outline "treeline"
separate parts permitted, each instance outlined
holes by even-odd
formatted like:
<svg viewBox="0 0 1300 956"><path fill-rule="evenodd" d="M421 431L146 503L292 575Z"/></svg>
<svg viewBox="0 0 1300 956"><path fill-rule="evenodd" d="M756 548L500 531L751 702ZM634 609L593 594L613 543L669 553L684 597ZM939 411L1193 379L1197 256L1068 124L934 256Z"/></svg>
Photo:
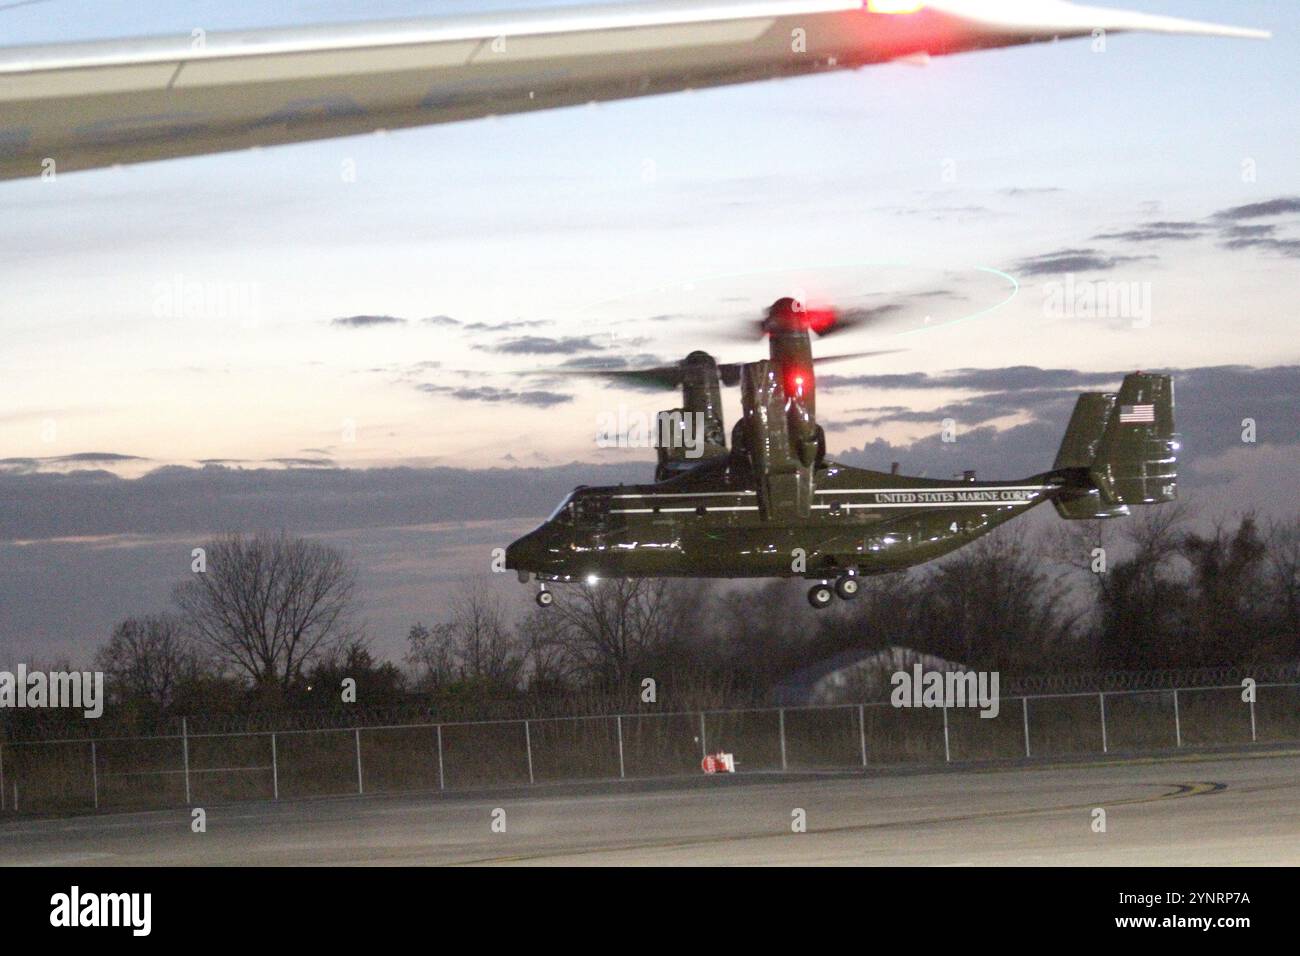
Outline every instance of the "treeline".
<svg viewBox="0 0 1300 956"><path fill-rule="evenodd" d="M1057 524L1051 532L1031 534L1013 524L928 567L866 580L859 597L818 613L805 604L806 582L610 581L557 587L555 603L513 620L503 599L508 585L496 576L465 584L446 604L410 626L403 661L377 660L357 623L356 569L336 549L281 533L222 537L205 545L206 567L175 587L172 611L119 622L97 656L117 713L135 717L363 707L417 707L443 720L636 708L650 692L658 709L739 706L767 703L773 687L792 673L840 652L900 646L1013 677L1068 672L1249 666L1300 661L1300 520L1261 522L1251 515L1213 523L1197 522L1184 504L1170 504L1115 521Z"/></svg>

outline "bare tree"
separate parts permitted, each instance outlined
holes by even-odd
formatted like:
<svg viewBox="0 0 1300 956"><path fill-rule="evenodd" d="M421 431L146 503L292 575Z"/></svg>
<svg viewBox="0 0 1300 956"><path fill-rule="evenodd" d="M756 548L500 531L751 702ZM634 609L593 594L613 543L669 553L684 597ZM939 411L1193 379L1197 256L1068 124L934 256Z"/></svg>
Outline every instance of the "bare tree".
<svg viewBox="0 0 1300 956"><path fill-rule="evenodd" d="M1267 535L1268 545L1268 560L1271 572L1271 588L1280 625L1281 645L1278 650L1282 656L1294 658L1300 656L1300 516L1295 516L1283 521L1275 521L1270 524Z"/></svg>
<svg viewBox="0 0 1300 956"><path fill-rule="evenodd" d="M515 686L523 665L514 632L498 597L486 590L482 583L465 581L450 602L447 618L428 626L418 622L409 631L407 661L415 668L417 681L428 689L436 689L457 679L482 682L500 687Z"/></svg>
<svg viewBox="0 0 1300 956"><path fill-rule="evenodd" d="M456 680L458 669L455 627L449 622L435 622L431 627L417 621L408 632L408 650L405 661L413 668L416 685L425 690L436 690Z"/></svg>
<svg viewBox="0 0 1300 956"><path fill-rule="evenodd" d="M463 677L497 683L514 683L520 668L520 660L515 651L514 636L498 596L487 591L481 582L466 582L451 601L451 622L458 646Z"/></svg>
<svg viewBox="0 0 1300 956"><path fill-rule="evenodd" d="M174 703L183 684L197 677L203 670L200 657L184 633L182 620L174 615L162 614L125 620L116 625L107 644L96 653L96 664L108 676L110 693L119 701L147 702L165 711Z"/></svg>
<svg viewBox="0 0 1300 956"><path fill-rule="evenodd" d="M536 608L523 619L517 629L518 641L523 650L529 689L546 693L560 693L571 687L575 673L573 665L560 638L564 623L547 608Z"/></svg>
<svg viewBox="0 0 1300 956"><path fill-rule="evenodd" d="M258 689L285 692L301 677L303 668L319 653L351 637L350 618L356 587L356 572L342 554L325 544L280 534L228 535L206 543L206 568L175 588L173 596L194 636L210 649L216 658L249 678Z"/></svg>
<svg viewBox="0 0 1300 956"><path fill-rule="evenodd" d="M549 612L557 618L553 639L561 644L576 673L611 687L623 685L636 676L635 667L645 664L673 633L683 609L668 581L661 579L609 579L594 585L585 584L557 590L557 599Z"/></svg>
<svg viewBox="0 0 1300 956"><path fill-rule="evenodd" d="M998 530L959 551L936 566L925 581L923 602L912 613L915 628L928 635L927 650L977 666L1004 669L1054 661L1072 648L1078 614L1070 607L1068 587L1038 556L1035 542L1023 527L1010 526Z"/></svg>

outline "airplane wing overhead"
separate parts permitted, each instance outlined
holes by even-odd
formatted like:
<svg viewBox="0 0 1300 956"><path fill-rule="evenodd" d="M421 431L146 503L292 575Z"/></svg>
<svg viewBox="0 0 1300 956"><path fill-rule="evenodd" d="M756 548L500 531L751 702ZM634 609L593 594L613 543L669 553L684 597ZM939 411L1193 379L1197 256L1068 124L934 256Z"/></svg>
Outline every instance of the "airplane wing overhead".
<svg viewBox="0 0 1300 956"><path fill-rule="evenodd" d="M1141 31L1239 37L1267 37L1265 32L1045 0L651 0L644 2L412 20L122 40L0 49L0 179L40 175L51 162L61 171L262 146L865 66L879 63L1108 32Z"/></svg>

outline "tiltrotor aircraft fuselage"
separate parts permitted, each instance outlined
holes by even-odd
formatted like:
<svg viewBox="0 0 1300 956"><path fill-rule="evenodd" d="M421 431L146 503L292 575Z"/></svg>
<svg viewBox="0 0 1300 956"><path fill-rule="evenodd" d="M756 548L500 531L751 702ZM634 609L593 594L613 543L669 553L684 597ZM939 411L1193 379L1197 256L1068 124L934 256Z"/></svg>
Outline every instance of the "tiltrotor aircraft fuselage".
<svg viewBox="0 0 1300 956"><path fill-rule="evenodd" d="M860 576L904 569L944 555L1048 500L1064 519L1086 519L1127 515L1129 507L1172 500L1176 492L1176 462L1172 382L1168 376L1136 372L1125 377L1118 393L1081 393L1052 468L1026 478L992 481L926 479L847 466L826 458L824 435L815 418L815 388L809 332L826 320L787 299L776 302L763 325L771 346L769 360L721 367L706 353L694 352L678 365L644 374L682 387L684 408L659 413L669 431L690 414L703 415L705 441L692 460L681 445L660 446L656 481L645 484L576 488L541 526L508 547L505 566L540 581L539 604L552 603L547 583L608 578L665 577L803 577L815 581L808 598L816 608L857 595ZM720 383L741 385L743 416L733 429L730 449L723 442Z"/></svg>

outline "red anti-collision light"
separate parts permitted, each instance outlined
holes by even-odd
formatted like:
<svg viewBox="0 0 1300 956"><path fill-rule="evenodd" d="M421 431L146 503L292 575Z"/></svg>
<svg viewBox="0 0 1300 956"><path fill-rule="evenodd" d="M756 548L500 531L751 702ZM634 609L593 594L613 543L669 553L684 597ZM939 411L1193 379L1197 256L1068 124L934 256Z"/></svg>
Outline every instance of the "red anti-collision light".
<svg viewBox="0 0 1300 956"><path fill-rule="evenodd" d="M806 327L820 336L831 328L837 320L837 312L832 309L808 309L805 313Z"/></svg>

